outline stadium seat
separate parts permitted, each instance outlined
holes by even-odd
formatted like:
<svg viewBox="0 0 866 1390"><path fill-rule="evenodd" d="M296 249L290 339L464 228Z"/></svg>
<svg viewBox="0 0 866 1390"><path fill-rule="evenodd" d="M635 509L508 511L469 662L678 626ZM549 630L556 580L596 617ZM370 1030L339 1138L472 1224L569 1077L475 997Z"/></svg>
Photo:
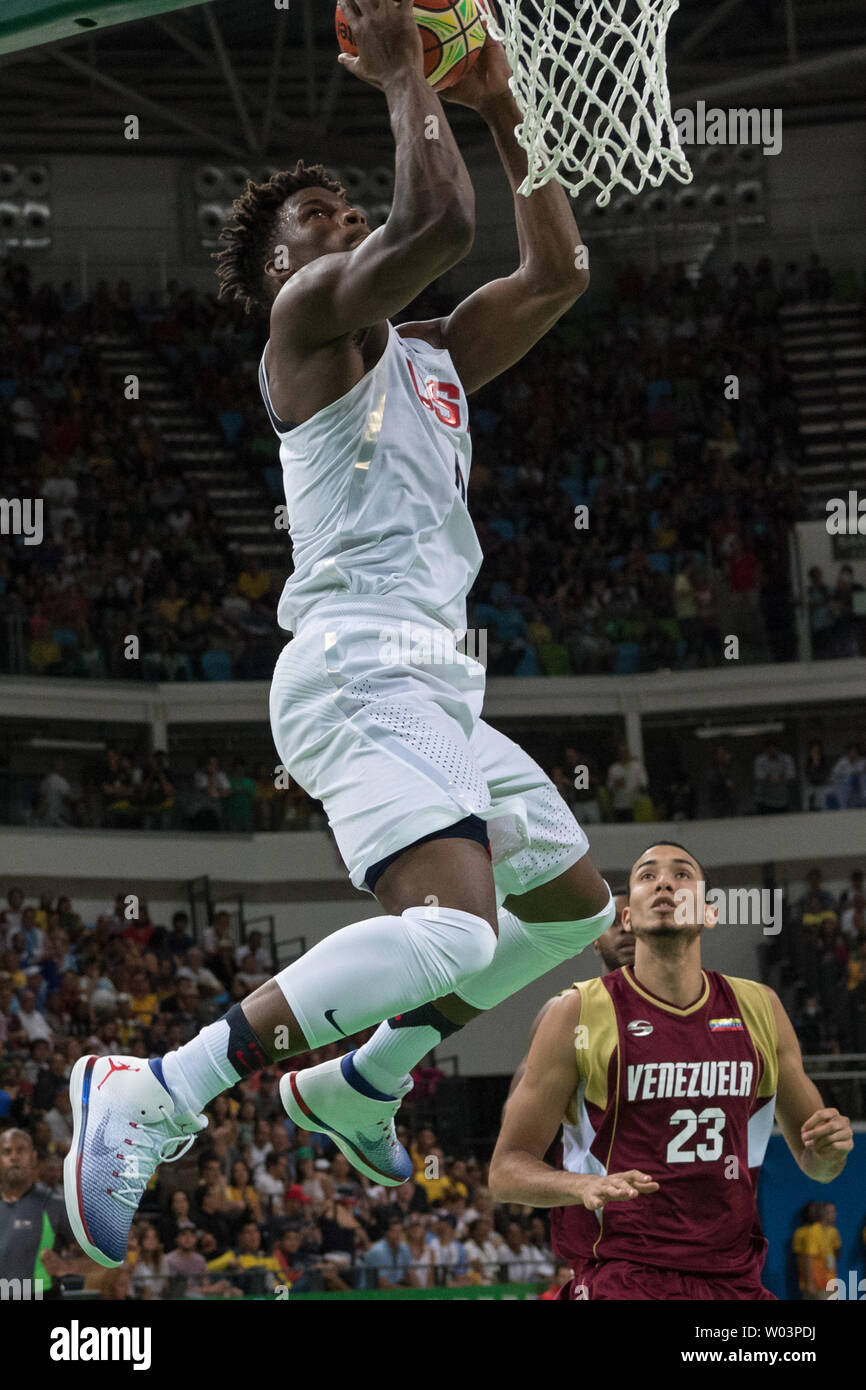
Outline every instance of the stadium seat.
<svg viewBox="0 0 866 1390"><path fill-rule="evenodd" d="M854 304L858 301L860 290L858 273L853 267L845 267L836 271L832 279L832 299L835 304Z"/></svg>
<svg viewBox="0 0 866 1390"><path fill-rule="evenodd" d="M668 575L671 571L671 558L669 554L665 552L650 552L648 559L650 568L653 572Z"/></svg>
<svg viewBox="0 0 866 1390"><path fill-rule="evenodd" d="M567 648L563 644L551 643L544 643L539 650L539 654L544 674L550 676L561 676L571 674Z"/></svg>
<svg viewBox="0 0 866 1390"><path fill-rule="evenodd" d="M621 554L611 557L608 561L608 570L611 574L616 572L622 567L625 562L625 556Z"/></svg>
<svg viewBox="0 0 866 1390"><path fill-rule="evenodd" d="M586 503L587 499L585 496L583 479L578 477L568 476L560 479L558 485L559 489L565 494L573 505L577 505L582 503Z"/></svg>
<svg viewBox="0 0 866 1390"><path fill-rule="evenodd" d="M519 664L512 674L516 676L523 676L532 677L539 676L541 673L535 651L532 647L527 647Z"/></svg>
<svg viewBox="0 0 866 1390"><path fill-rule="evenodd" d="M212 681L230 681L233 677L231 660L228 653L222 650L212 650L201 654L201 665L205 678Z"/></svg>
<svg viewBox="0 0 866 1390"><path fill-rule="evenodd" d="M53 637L55 642L62 647L76 647L78 644L78 637L74 630L58 628L53 631Z"/></svg>
<svg viewBox="0 0 866 1390"><path fill-rule="evenodd" d="M17 381L13 378L4 378L0 380L0 399L9 402L15 399L17 392Z"/></svg>
<svg viewBox="0 0 866 1390"><path fill-rule="evenodd" d="M639 670L640 650L638 643L628 642L622 642L617 645L614 669L614 675L636 674Z"/></svg>
<svg viewBox="0 0 866 1390"><path fill-rule="evenodd" d="M221 411L218 416L225 440L229 444L234 444L243 427L244 417L239 411Z"/></svg>
<svg viewBox="0 0 866 1390"><path fill-rule="evenodd" d="M507 518L495 518L489 524L489 529L495 534L505 541L512 541L515 537L515 530L513 522Z"/></svg>
<svg viewBox="0 0 866 1390"><path fill-rule="evenodd" d="M264 480L269 492L272 497L281 498L283 495L283 478L281 466L273 465L263 469Z"/></svg>

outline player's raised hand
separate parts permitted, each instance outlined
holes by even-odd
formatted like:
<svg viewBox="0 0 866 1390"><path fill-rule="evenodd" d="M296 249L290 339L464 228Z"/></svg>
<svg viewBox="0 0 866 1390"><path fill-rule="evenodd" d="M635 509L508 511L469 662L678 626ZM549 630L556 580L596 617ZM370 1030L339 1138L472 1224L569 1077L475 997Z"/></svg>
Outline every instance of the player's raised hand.
<svg viewBox="0 0 866 1390"><path fill-rule="evenodd" d="M338 61L356 76L381 90L385 89L389 82L415 72L424 78L423 46L419 27L414 19L412 0L341 0L341 6L351 29L358 56L340 53Z"/></svg>
<svg viewBox="0 0 866 1390"><path fill-rule="evenodd" d="M440 94L443 100L466 106L480 112L487 103L509 93L509 83L512 73L504 48L488 31L485 43L469 71L451 87L443 90ZM486 18L483 5L479 3L481 18L486 27Z"/></svg>
<svg viewBox="0 0 866 1390"><path fill-rule="evenodd" d="M578 1193L583 1205L589 1210L597 1210L610 1201L626 1201L645 1194L657 1191L659 1187L658 1183L636 1169L622 1173L603 1176L587 1175L579 1175Z"/></svg>
<svg viewBox="0 0 866 1390"><path fill-rule="evenodd" d="M853 1149L853 1133L849 1119L834 1108L823 1108L816 1111L801 1127L801 1138L805 1148L825 1160L838 1160Z"/></svg>

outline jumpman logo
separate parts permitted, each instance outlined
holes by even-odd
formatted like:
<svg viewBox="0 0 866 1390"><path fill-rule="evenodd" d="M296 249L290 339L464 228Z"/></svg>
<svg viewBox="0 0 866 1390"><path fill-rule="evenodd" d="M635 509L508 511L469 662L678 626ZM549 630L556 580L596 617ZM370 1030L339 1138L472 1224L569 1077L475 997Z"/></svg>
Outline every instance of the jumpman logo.
<svg viewBox="0 0 866 1390"><path fill-rule="evenodd" d="M114 1071L132 1070L139 1073L140 1068L134 1068L129 1064L124 1063L116 1064L110 1056L108 1059L110 1070L106 1074L98 1085L97 1090L101 1089L101 1087Z"/></svg>

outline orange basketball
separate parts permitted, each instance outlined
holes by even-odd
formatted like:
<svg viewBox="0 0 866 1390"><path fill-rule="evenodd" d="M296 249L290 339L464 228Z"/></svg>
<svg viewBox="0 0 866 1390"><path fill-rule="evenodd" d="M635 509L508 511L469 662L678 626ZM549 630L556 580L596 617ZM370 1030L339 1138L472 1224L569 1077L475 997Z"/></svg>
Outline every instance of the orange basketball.
<svg viewBox="0 0 866 1390"><path fill-rule="evenodd" d="M425 78L435 90L442 91L457 83L474 64L486 40L486 32L475 0L415 0L413 7L414 17L421 30L424 53ZM354 56L359 52L353 40L351 28L339 4L335 14L335 25L339 46L345 52Z"/></svg>

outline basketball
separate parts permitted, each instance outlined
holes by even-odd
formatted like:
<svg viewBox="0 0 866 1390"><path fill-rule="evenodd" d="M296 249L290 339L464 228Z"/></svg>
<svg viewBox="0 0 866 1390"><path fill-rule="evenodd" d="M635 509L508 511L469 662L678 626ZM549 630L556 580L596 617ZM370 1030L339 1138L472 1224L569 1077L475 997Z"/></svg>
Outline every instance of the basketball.
<svg viewBox="0 0 866 1390"><path fill-rule="evenodd" d="M421 30L424 53L425 77L434 90L442 91L456 84L468 71L476 60L486 40L486 32L475 0L416 0L413 9L415 19ZM335 25L339 47L354 57L359 51L353 40L351 28L339 3L335 15Z"/></svg>

